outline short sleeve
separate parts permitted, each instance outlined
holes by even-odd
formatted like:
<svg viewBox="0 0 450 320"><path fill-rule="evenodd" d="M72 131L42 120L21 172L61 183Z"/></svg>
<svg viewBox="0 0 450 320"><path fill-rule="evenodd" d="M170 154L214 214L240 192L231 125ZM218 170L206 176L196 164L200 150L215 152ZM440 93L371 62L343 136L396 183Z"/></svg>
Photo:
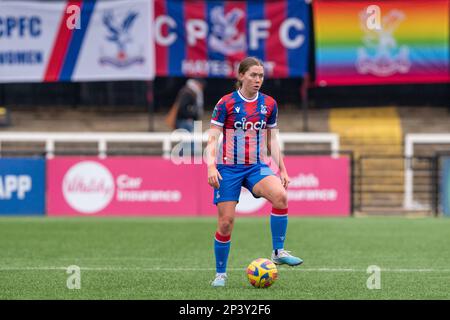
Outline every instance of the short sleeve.
<svg viewBox="0 0 450 320"><path fill-rule="evenodd" d="M268 120L267 125L268 128L273 128L277 126L278 110L278 109L276 101L274 101L273 108Z"/></svg>
<svg viewBox="0 0 450 320"><path fill-rule="evenodd" d="M224 100L225 99L221 99L216 105L213 111L211 122L212 124L223 127L225 122L226 116L226 104Z"/></svg>

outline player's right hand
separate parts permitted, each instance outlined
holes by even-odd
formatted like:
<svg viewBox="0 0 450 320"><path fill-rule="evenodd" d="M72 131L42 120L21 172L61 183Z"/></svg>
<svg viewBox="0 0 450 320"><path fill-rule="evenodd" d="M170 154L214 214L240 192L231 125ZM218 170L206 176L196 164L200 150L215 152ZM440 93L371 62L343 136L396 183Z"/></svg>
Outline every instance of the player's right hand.
<svg viewBox="0 0 450 320"><path fill-rule="evenodd" d="M208 167L208 184L214 188L218 190L220 186L219 179L222 180L222 177L219 172L215 166L211 166L213 167Z"/></svg>

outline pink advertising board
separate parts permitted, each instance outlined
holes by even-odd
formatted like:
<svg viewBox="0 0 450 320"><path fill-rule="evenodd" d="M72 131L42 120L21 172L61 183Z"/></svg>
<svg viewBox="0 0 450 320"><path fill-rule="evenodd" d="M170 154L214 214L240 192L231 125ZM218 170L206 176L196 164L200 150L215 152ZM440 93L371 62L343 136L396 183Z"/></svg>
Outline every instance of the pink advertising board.
<svg viewBox="0 0 450 320"><path fill-rule="evenodd" d="M47 161L47 213L51 216L141 216L145 215L174 216L215 216L217 212L216 206L212 203L213 191L207 182L207 170L205 164L187 164L177 165L168 160L157 157L117 157L102 159L91 157L82 158L76 157L60 157ZM349 159L345 157L333 158L326 156L285 156L285 162L291 181L288 191L289 214L293 216L348 216L350 212L350 168ZM243 187L237 209L237 216L267 216L271 210L271 204L265 199L255 199L249 191Z"/></svg>
<svg viewBox="0 0 450 320"><path fill-rule="evenodd" d="M350 171L350 165L349 158L345 157L334 158L327 156L286 156L284 160L291 182L288 189L288 203L290 216L349 216L351 208ZM255 199L250 192L242 188L240 200L237 206L237 216L267 216L271 210L271 204L263 198ZM207 185L201 184L201 192L202 198L200 211L205 215L215 215L217 210L212 203L212 193L211 188ZM201 171L202 176L201 180L206 180L206 171Z"/></svg>
<svg viewBox="0 0 450 320"><path fill-rule="evenodd" d="M114 157L101 160L97 158L62 157L48 160L47 165L47 213L51 216L64 215L79 216L132 215L136 216L145 215L197 215L198 209L198 177L201 169L199 165L175 165L171 161L161 158L141 157L143 158Z"/></svg>

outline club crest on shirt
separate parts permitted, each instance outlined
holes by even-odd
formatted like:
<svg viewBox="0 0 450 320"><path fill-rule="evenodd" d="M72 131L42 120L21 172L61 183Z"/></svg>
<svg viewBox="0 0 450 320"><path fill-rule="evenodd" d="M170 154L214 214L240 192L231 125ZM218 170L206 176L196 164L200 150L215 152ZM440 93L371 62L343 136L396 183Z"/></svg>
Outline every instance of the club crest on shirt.
<svg viewBox="0 0 450 320"><path fill-rule="evenodd" d="M267 114L267 106L263 105L261 105L261 113L263 114Z"/></svg>

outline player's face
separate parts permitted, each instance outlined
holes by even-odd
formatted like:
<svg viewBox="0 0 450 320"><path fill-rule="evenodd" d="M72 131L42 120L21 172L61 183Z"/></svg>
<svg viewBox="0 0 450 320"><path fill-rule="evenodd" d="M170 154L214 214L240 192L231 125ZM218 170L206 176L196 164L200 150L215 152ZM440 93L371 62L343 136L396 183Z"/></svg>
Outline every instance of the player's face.
<svg viewBox="0 0 450 320"><path fill-rule="evenodd" d="M243 90L251 95L254 95L261 88L264 78L264 68L261 66L255 66L257 65L250 67L244 74L240 74L240 79L242 83L242 88Z"/></svg>

